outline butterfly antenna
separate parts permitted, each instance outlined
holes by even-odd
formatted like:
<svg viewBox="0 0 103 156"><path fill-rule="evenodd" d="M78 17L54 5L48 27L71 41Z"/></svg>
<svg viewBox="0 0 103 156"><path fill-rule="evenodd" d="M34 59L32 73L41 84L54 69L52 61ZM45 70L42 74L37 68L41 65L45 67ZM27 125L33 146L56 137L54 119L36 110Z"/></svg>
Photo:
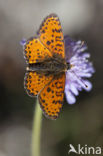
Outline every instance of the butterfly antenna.
<svg viewBox="0 0 103 156"><path fill-rule="evenodd" d="M72 71L77 78L81 81L86 88L88 88L88 85L86 84L85 83L80 77L76 75L74 71Z"/></svg>

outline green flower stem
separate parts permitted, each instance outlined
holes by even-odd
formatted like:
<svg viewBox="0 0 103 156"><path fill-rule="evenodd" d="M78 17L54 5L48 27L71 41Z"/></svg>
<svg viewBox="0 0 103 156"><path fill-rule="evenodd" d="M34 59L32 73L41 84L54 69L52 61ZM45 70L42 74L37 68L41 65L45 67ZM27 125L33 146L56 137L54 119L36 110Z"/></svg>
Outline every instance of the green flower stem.
<svg viewBox="0 0 103 156"><path fill-rule="evenodd" d="M40 156L40 145L41 131L42 117L42 111L38 102L38 100L36 101L35 112L33 122L32 137L32 147L31 147L32 149L31 153L32 151L32 156Z"/></svg>

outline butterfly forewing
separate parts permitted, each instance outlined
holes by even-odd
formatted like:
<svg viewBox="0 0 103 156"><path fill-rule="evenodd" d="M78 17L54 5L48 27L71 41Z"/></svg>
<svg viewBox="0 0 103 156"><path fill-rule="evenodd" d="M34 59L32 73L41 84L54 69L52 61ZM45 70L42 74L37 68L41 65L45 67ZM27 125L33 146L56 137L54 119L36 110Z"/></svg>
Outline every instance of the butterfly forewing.
<svg viewBox="0 0 103 156"><path fill-rule="evenodd" d="M64 94L65 80L65 73L63 73L59 74L60 75L54 77L52 81L50 82L40 91L39 96L39 102L42 109L45 115L46 116L51 119L56 119L58 116L62 107L63 103Z"/></svg>
<svg viewBox="0 0 103 156"><path fill-rule="evenodd" d="M51 51L53 55L57 55L56 54L62 57L63 58L65 57L64 46L64 41L63 34L61 26L60 21L57 15L53 14L52 14L48 16L44 19L44 20L40 27L39 31L37 32L39 32L39 36L40 40L45 46L46 47Z"/></svg>
<svg viewBox="0 0 103 156"><path fill-rule="evenodd" d="M38 38L34 37L35 38L32 38L27 41L25 46L24 47L24 55L26 59L27 63L31 64L34 63L42 62L43 60L52 56L51 52L42 44Z"/></svg>

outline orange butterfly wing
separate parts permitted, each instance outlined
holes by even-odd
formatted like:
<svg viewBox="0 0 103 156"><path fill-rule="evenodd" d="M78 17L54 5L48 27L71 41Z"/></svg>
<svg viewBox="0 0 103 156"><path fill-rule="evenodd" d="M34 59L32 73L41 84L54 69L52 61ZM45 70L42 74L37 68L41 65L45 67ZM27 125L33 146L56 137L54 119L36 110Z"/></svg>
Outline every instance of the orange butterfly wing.
<svg viewBox="0 0 103 156"><path fill-rule="evenodd" d="M36 63L45 62L46 59L51 58L59 59L60 57L64 59L65 58L64 41L63 35L60 22L58 17L54 14L51 14L45 19L41 26L39 30L39 34L38 38L36 37L29 39L26 43L24 47L24 55L26 59L26 62L30 64ZM40 105L44 113L48 118L52 119L56 119L58 116L62 107L63 100L64 96L65 78L65 73L62 73L57 76L51 75L48 76L42 73L28 71L30 72L26 73L24 85L28 94L31 96L34 96L39 94L38 98L39 98Z"/></svg>
<svg viewBox="0 0 103 156"><path fill-rule="evenodd" d="M58 57L56 56L60 57L65 58L64 41L63 34L60 22L58 16L54 14L50 14L52 15L47 16L41 25L40 29L39 30L39 36L31 38L27 41L24 47L24 56L26 60L26 62L31 64L34 63L42 62L47 58L49 58L53 56Z"/></svg>
<svg viewBox="0 0 103 156"><path fill-rule="evenodd" d="M63 58L65 58L64 43L64 39L62 30L61 26L60 21L57 15L53 14L52 14L48 16L44 19L44 20L40 27L39 32L38 30L40 42L41 41L45 46L46 47L51 51L54 56L58 56L58 54Z"/></svg>
<svg viewBox="0 0 103 156"><path fill-rule="evenodd" d="M39 102L42 109L44 113L44 115L51 119L56 119L58 116L62 107L63 103L64 94L65 80L65 73L61 73L60 75L54 77L52 81L50 82L40 91L39 95L38 99L39 97Z"/></svg>
<svg viewBox="0 0 103 156"><path fill-rule="evenodd" d="M26 60L26 62L30 64L35 63L41 62L45 59L52 56L51 52L43 45L37 37L33 37L35 38L32 38L27 41L25 46L24 47L24 56Z"/></svg>
<svg viewBox="0 0 103 156"><path fill-rule="evenodd" d="M45 74L41 73L40 74L36 72L27 72L25 75L24 82L24 86L26 90L28 95L30 96L34 96L38 95L38 94L43 87L44 89L44 86L52 80L53 76L51 75L46 76Z"/></svg>

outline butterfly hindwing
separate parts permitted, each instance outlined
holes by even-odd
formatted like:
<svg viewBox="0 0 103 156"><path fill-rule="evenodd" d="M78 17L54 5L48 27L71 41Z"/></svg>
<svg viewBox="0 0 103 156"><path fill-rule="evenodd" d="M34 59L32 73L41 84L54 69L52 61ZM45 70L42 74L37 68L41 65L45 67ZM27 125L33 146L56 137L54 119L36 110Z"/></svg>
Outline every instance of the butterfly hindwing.
<svg viewBox="0 0 103 156"><path fill-rule="evenodd" d="M28 64L29 62L29 64L41 62L45 59L52 56L50 51L43 45L37 37L33 37L35 38L30 38L26 43L24 47L24 56Z"/></svg>
<svg viewBox="0 0 103 156"><path fill-rule="evenodd" d="M62 73L58 76L54 77L52 81L50 82L40 91L39 96L38 95L40 105L44 113L44 115L51 119L56 119L58 116L62 107L63 103L64 94L65 80L65 73Z"/></svg>
<svg viewBox="0 0 103 156"><path fill-rule="evenodd" d="M40 74L36 72L27 72L25 75L24 82L24 86L26 90L28 95L33 96L39 95L38 94L43 87L44 89L44 86L52 80L53 76L51 75L46 76L45 74L41 73Z"/></svg>
<svg viewBox="0 0 103 156"><path fill-rule="evenodd" d="M58 17L56 14L50 14L50 15L46 17L40 27L39 32L38 30L40 42L41 41L45 46L46 47L51 51L54 56L55 54L55 56L59 54L59 57L60 55L63 59L65 57L64 46L64 39L62 30L59 18Z"/></svg>

